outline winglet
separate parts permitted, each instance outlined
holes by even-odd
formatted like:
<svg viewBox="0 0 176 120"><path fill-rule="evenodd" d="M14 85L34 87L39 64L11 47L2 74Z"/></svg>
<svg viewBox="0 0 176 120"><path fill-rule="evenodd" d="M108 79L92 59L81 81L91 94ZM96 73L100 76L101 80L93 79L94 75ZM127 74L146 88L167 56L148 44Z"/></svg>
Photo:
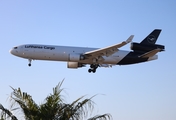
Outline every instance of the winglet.
<svg viewBox="0 0 176 120"><path fill-rule="evenodd" d="M132 41L132 40L134 36L135 35L132 35L124 42L129 43Z"/></svg>

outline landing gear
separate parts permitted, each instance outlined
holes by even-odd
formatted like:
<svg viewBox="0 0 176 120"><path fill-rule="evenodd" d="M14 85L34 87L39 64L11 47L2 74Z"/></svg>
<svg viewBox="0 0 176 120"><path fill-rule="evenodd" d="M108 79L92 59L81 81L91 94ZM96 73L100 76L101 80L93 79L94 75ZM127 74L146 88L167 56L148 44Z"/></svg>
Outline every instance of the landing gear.
<svg viewBox="0 0 176 120"><path fill-rule="evenodd" d="M91 63L90 68L88 71L90 74L91 72L95 73L97 68L98 68L98 65L96 64L92 64Z"/></svg>
<svg viewBox="0 0 176 120"><path fill-rule="evenodd" d="M92 69L88 69L88 72L91 73L92 71Z"/></svg>
<svg viewBox="0 0 176 120"><path fill-rule="evenodd" d="M32 59L28 59L29 63L28 65L30 68L31 64Z"/></svg>
<svg viewBox="0 0 176 120"><path fill-rule="evenodd" d="M89 69L88 72L91 73L91 72L95 73L96 71L96 69Z"/></svg>

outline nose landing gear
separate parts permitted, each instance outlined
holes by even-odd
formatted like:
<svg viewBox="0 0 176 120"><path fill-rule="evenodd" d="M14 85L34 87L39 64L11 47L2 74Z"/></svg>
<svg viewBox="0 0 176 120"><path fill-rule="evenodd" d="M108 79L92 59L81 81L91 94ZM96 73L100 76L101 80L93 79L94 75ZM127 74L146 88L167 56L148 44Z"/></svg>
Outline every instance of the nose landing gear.
<svg viewBox="0 0 176 120"><path fill-rule="evenodd" d="M29 63L28 65L30 68L31 64L32 59L28 59Z"/></svg>
<svg viewBox="0 0 176 120"><path fill-rule="evenodd" d="M96 64L91 64L90 66L90 70L89 68L88 71L90 74L91 72L95 73L97 68L98 68L98 65Z"/></svg>

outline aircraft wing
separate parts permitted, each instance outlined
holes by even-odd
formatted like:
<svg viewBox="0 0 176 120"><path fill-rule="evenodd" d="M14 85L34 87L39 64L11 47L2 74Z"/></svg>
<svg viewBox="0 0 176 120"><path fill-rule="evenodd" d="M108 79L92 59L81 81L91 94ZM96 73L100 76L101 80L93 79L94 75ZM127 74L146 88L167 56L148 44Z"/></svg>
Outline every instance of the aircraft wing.
<svg viewBox="0 0 176 120"><path fill-rule="evenodd" d="M123 43L113 45L108 47L102 48L95 50L87 52L83 55L85 55L89 57L96 57L94 58L101 56L107 56L107 57L113 54L119 50L117 49L131 42L134 36L135 35L131 35L127 40L122 42Z"/></svg>
<svg viewBox="0 0 176 120"><path fill-rule="evenodd" d="M154 56L156 54L162 50L163 49L158 48L153 50L152 50L141 55L138 57L146 58Z"/></svg>

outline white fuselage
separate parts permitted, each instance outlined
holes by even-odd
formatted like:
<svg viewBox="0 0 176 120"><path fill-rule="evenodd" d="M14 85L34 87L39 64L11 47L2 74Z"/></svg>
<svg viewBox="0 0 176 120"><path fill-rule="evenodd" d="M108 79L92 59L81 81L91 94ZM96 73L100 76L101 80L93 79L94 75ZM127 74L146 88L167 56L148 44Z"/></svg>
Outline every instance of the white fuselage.
<svg viewBox="0 0 176 120"><path fill-rule="evenodd" d="M89 51L96 50L97 48L76 47L62 46L47 45L29 44L25 44L27 45L22 45L15 47L10 51L13 55L24 58L28 59L39 60L44 60L59 61L63 61L78 62L82 63L89 64L93 63L93 59L89 59L81 60L76 59L77 55L78 57L82 54ZM107 57L108 56L103 56L104 60L103 59L102 64L116 64L124 58L129 52L130 51L125 51L119 50L113 54Z"/></svg>

